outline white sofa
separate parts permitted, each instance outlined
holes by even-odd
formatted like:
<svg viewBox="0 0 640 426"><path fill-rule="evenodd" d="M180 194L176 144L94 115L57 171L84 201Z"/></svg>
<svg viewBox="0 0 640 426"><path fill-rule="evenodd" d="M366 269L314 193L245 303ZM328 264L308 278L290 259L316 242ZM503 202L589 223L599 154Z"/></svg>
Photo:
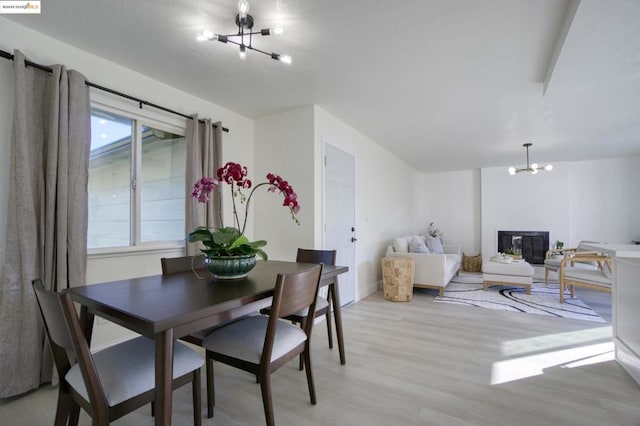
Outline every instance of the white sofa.
<svg viewBox="0 0 640 426"><path fill-rule="evenodd" d="M413 259L415 263L414 283L414 287L429 288L438 289L440 297L444 296L444 290L451 280L459 271L461 264L461 254L459 246L443 245L445 254L425 253L417 253L409 252L409 242L415 235L395 238L392 244L387 247L386 257L404 257ZM425 239L424 235L416 236Z"/></svg>

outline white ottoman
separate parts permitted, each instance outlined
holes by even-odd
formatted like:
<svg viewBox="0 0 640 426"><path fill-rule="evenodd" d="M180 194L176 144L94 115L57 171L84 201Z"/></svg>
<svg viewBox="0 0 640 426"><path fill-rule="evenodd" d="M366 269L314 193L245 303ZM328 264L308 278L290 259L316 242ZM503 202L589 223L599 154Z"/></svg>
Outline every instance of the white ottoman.
<svg viewBox="0 0 640 426"><path fill-rule="evenodd" d="M509 285L513 286L524 287L527 295L531 293L532 278L534 274L534 269L530 264L523 260L519 261L512 261L508 263L489 261L483 261L482 267L483 275L483 287L486 291L490 283L501 285Z"/></svg>

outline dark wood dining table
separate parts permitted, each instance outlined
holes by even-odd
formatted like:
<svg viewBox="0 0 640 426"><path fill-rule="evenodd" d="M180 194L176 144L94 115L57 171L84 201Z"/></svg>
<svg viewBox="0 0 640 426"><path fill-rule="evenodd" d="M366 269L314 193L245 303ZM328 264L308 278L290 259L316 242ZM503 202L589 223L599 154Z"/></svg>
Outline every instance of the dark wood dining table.
<svg viewBox="0 0 640 426"><path fill-rule="evenodd" d="M312 268L313 264L279 261L259 261L246 278L234 280L215 280L206 271L199 277L192 271L168 275L158 275L108 282L69 289L72 299L81 305L80 318L86 338L90 343L95 314L133 331L155 340L155 358L156 400L155 425L171 425L172 403L173 351L175 339L219 324L229 319L253 311L269 303L269 298L273 295L277 274L295 273ZM348 271L348 267L324 265L320 286L329 286L340 356L341 365L346 363L344 346L339 294L338 275Z"/></svg>

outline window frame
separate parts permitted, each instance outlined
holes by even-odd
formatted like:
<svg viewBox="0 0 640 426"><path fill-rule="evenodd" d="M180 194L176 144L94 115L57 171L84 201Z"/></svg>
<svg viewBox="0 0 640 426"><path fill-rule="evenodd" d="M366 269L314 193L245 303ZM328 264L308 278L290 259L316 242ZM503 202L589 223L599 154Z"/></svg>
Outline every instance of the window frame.
<svg viewBox="0 0 640 426"><path fill-rule="evenodd" d="M146 126L184 136L186 141L186 135L187 119L176 115L151 108L141 108L131 101L110 94L91 93L90 107L127 117L133 121L132 132L132 140L130 194L130 242L128 246L91 248L87 247L87 256L93 258L118 256L123 254L174 251L185 247L184 239L147 242L142 242L139 234L141 227L141 197L138 182L138 178L142 170L142 127Z"/></svg>

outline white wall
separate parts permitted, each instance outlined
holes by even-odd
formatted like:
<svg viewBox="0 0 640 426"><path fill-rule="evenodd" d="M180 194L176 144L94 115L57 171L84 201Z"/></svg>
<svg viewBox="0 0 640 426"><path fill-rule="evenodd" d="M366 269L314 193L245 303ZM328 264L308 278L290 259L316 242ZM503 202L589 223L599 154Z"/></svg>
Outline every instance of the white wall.
<svg viewBox="0 0 640 426"><path fill-rule="evenodd" d="M223 161L234 160L253 169L253 121L210 102L181 91L116 64L48 37L0 17L0 49L11 52L15 49L21 49L30 60L43 64L61 63L84 74L89 81L109 87L186 114L198 113L202 117L209 117L221 121L231 132L223 134ZM125 256L104 255L89 257L86 282L93 283L161 273L159 258L180 255L181 251L152 250L129 253ZM0 166L0 237L3 245L6 225L6 202L8 194L8 173L11 119L13 109L12 62L0 58ZM97 345L124 337L128 333L112 325L99 321L95 329L93 343ZM230 203L225 192L225 219L230 217ZM4 250L1 259L0 267L4 265ZM112 98L117 102L129 102L118 98ZM93 98L96 89L90 89Z"/></svg>
<svg viewBox="0 0 640 426"><path fill-rule="evenodd" d="M572 218L569 231L570 248L582 240L588 240L627 243L640 240L640 157L629 157L623 158L576 162L570 164L570 173L568 199Z"/></svg>
<svg viewBox="0 0 640 426"><path fill-rule="evenodd" d="M432 222L443 234L443 242L447 244L458 245L466 255L474 255L480 252L482 248L481 231L481 208L480 171L476 170L426 174L424 180L424 186L422 216L420 217L421 233L425 232L428 224Z"/></svg>
<svg viewBox="0 0 640 426"><path fill-rule="evenodd" d="M320 170L322 158L319 154L323 143L327 142L355 156L356 216L356 232L358 240L356 247L356 301L377 290L381 276L380 260L384 255L387 246L395 236L418 232L422 227L421 205L422 175L412 168L359 132L316 105L315 110L315 135L316 169ZM322 178L316 176L316 192L321 193ZM317 233L321 234L321 220L317 225Z"/></svg>
<svg viewBox="0 0 640 426"><path fill-rule="evenodd" d="M270 259L294 260L297 248L301 247L314 248L314 234L320 218L316 213L319 203L314 188L315 166L313 138L314 118L314 106L306 106L255 121L255 173L249 172L255 183L265 181L266 174L270 172L281 176L289 182L297 194L301 209L297 216L300 222L299 226L293 221L287 207L282 207L283 197L278 193L268 193L263 189L256 193L252 202L255 216L255 234L257 238L267 240L269 244L264 248Z"/></svg>

